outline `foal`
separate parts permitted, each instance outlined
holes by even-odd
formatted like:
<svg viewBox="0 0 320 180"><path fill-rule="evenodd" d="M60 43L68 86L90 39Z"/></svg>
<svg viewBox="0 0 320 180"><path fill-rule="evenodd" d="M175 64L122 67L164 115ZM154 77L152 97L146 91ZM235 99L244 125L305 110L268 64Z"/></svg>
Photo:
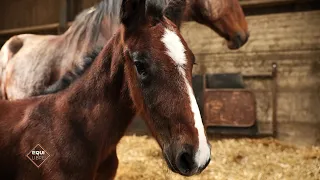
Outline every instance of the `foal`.
<svg viewBox="0 0 320 180"><path fill-rule="evenodd" d="M123 135L132 118L138 113L142 115L162 150L165 160L172 171L188 176L200 173L208 164L210 160L210 148L204 130L198 107L191 86L191 76L194 57L175 25L162 15L162 7L149 1L143 0L123 0L120 19L122 24L119 30L111 39L87 71L67 89L57 94L16 101L0 101L0 175L0 179L95 179L112 179L115 175L118 164L116 152L116 146ZM25 156L38 143L51 155L38 170Z"/></svg>

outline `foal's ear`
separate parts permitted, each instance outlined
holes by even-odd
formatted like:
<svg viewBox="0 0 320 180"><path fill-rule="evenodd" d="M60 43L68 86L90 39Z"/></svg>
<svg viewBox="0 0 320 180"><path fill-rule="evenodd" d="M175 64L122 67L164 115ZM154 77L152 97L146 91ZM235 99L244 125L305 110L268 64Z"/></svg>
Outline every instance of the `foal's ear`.
<svg viewBox="0 0 320 180"><path fill-rule="evenodd" d="M125 27L127 31L132 31L136 30L139 26L143 25L146 21L146 4L146 0L122 0L121 10L120 14L120 18L121 22Z"/></svg>
<svg viewBox="0 0 320 180"><path fill-rule="evenodd" d="M175 24L176 24L179 29L182 21L183 16L186 6L186 0L170 0L170 1L164 11L164 15L169 19Z"/></svg>

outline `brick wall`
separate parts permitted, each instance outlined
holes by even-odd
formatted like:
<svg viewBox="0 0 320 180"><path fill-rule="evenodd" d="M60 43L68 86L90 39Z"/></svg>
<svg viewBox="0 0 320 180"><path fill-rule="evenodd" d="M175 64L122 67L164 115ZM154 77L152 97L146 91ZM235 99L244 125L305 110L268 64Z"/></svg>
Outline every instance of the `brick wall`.
<svg viewBox="0 0 320 180"><path fill-rule="evenodd" d="M228 49L223 39L217 36L213 31L206 27L192 22L184 24L182 30L184 37L196 56L198 65L194 67L194 74L233 72L240 72L244 74L254 74L271 72L271 65L274 61L278 64L278 85L279 89L278 102L278 112L277 117L279 122L297 122L320 123L320 36L320 11L311 11L309 12L285 13L247 17L251 36L247 44L239 50L233 51ZM259 121L266 122L271 122L271 111L272 105L270 99L271 85L270 81L251 80L253 81L246 81L247 87L257 90L266 90L270 92L256 93L257 100L258 116Z"/></svg>

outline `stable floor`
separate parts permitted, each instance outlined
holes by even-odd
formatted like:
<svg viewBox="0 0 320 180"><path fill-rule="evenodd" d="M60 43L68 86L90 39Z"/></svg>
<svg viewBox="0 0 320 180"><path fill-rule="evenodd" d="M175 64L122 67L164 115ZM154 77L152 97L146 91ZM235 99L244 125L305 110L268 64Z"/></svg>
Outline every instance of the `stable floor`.
<svg viewBox="0 0 320 180"><path fill-rule="evenodd" d="M116 179L121 180L132 180L137 179L142 180L147 179L158 180L180 180L184 179L205 180L267 180L320 180L320 147L310 146L299 146L289 145L277 140L269 138L259 139L238 138L220 139L211 140L212 150L212 157L209 166L199 175L190 178L186 178L171 172L162 158L161 150L154 139L147 136L125 136L118 146L118 155L120 163L117 173Z"/></svg>

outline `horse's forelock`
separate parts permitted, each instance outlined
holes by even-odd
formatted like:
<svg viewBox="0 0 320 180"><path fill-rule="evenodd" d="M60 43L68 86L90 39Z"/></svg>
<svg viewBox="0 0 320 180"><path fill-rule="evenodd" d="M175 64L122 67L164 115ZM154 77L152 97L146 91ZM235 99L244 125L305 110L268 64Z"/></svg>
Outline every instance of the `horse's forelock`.
<svg viewBox="0 0 320 180"><path fill-rule="evenodd" d="M161 19L163 15L163 11L166 5L166 0L148 0L146 4L146 11L147 11L146 13L151 16L155 18Z"/></svg>

